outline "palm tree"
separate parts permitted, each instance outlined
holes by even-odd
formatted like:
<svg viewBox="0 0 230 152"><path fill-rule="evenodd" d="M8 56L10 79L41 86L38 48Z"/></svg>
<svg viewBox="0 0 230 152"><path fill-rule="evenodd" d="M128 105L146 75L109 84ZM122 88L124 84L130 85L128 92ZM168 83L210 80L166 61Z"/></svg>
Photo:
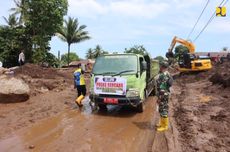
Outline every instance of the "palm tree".
<svg viewBox="0 0 230 152"><path fill-rule="evenodd" d="M8 19L5 17L3 17L6 23L11 27L12 27L12 28L17 26L18 24L19 26L18 19L14 14L10 14L12 15L9 15Z"/></svg>
<svg viewBox="0 0 230 152"><path fill-rule="evenodd" d="M22 24L25 20L26 10L27 12L26 0L14 0L16 7L15 8L11 8L10 11L13 11L13 15L16 15L14 16L19 15L20 15L19 20L19 24Z"/></svg>
<svg viewBox="0 0 230 152"><path fill-rule="evenodd" d="M64 26L58 31L57 36L62 40L68 43L68 66L69 64L69 59L70 45L73 43L78 43L83 41L86 40L90 39L90 36L89 36L87 31L84 31L84 30L86 27L86 25L79 25L78 20L79 19L76 19L69 17L67 21L66 19L64 22Z"/></svg>
<svg viewBox="0 0 230 152"><path fill-rule="evenodd" d="M100 45L96 45L96 47L94 53L94 57L96 58L101 55L104 51L103 51L101 46Z"/></svg>
<svg viewBox="0 0 230 152"><path fill-rule="evenodd" d="M92 48L88 49L88 50L86 54L86 58L89 59L93 59L94 58L93 49Z"/></svg>

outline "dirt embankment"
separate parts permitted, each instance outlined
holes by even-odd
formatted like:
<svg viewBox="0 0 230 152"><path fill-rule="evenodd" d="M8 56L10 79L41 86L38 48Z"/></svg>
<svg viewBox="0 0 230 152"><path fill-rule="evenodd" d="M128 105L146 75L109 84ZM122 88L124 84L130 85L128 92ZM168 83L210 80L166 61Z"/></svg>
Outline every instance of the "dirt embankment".
<svg viewBox="0 0 230 152"><path fill-rule="evenodd" d="M182 148L182 151L187 151L191 152L196 151L230 151L230 134L228 130L230 129L230 110L230 86L229 88L230 69L229 67L230 63L225 63L216 66L210 71L192 75L184 75L178 78L174 84L176 91L174 91L172 95L173 109L173 118L175 122L176 127L179 133L179 142Z"/></svg>
<svg viewBox="0 0 230 152"><path fill-rule="evenodd" d="M26 64L20 68L15 70L15 77L22 78L30 87L31 92L31 96L35 96L38 94L43 93L54 90L55 91L61 91L67 86L74 82L73 81L72 75L73 73L73 69L66 69L69 71L64 71L64 69L60 70L55 69L51 68L44 68L38 65L30 64Z"/></svg>

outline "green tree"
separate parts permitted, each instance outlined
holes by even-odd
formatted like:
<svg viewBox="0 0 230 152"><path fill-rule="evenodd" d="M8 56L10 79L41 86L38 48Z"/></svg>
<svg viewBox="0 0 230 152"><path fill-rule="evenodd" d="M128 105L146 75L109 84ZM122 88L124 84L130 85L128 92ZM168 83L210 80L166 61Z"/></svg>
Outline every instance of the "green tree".
<svg viewBox="0 0 230 152"><path fill-rule="evenodd" d="M3 17L5 21L8 25L9 26L12 28L13 28L19 25L18 20L18 19L15 15L11 14L11 16L10 14L8 18L4 17Z"/></svg>
<svg viewBox="0 0 230 152"><path fill-rule="evenodd" d="M31 57L30 51L31 43L30 38L29 36L25 34L25 28L21 26L15 27L17 28L12 28L5 26L1 26L0 29L0 58L2 58L3 63L5 67L10 67L18 65L18 56L22 48L25 51L26 61L30 61L29 60Z"/></svg>
<svg viewBox="0 0 230 152"><path fill-rule="evenodd" d="M94 58L96 58L102 54L107 54L107 52L103 50L101 46L100 45L96 45L96 48L94 50Z"/></svg>
<svg viewBox="0 0 230 152"><path fill-rule="evenodd" d="M67 42L68 46L68 56L67 60L68 66L70 61L70 55L69 57L70 52L70 48L71 44L76 43L77 43L90 39L89 33L83 29L87 28L86 27L86 25L79 25L78 19L76 19L69 17L68 20L65 20L64 23L63 27L59 30L57 34L60 39L66 42Z"/></svg>
<svg viewBox="0 0 230 152"><path fill-rule="evenodd" d="M73 52L71 52L61 55L61 60L62 64L68 64L70 62L75 61L79 61L80 60L78 55L77 54ZM68 57L69 55L69 59Z"/></svg>
<svg viewBox="0 0 230 152"><path fill-rule="evenodd" d="M24 15L26 20L25 19L25 24L27 28L29 33L32 35L32 39L33 43L35 49L38 48L42 51L47 51L49 47L49 40L50 42L52 36L60 29L63 23L63 16L66 15L67 11L67 0L48 0L50 1L44 0L38 0L40 1L34 0L25 0L25 5L28 5L28 12Z"/></svg>
<svg viewBox="0 0 230 152"><path fill-rule="evenodd" d="M36 64L37 63L48 66L57 67L58 67L59 63L59 61L56 56L51 53L47 51L37 50L33 55L33 60Z"/></svg>
<svg viewBox="0 0 230 152"><path fill-rule="evenodd" d="M96 47L94 49L90 48L87 53L86 58L89 59L94 59L103 54L108 54L108 51L103 50L101 46L100 45L96 45Z"/></svg>
<svg viewBox="0 0 230 152"><path fill-rule="evenodd" d="M86 54L86 58L89 59L93 59L94 58L93 49L92 48L88 49L88 50Z"/></svg>
<svg viewBox="0 0 230 152"><path fill-rule="evenodd" d="M139 54L143 55L148 53L146 49L145 49L143 45L134 45L134 46L128 49L126 47L124 53L130 53Z"/></svg>
<svg viewBox="0 0 230 152"><path fill-rule="evenodd" d="M165 60L164 57L160 56L155 57L154 59L159 61L160 62L164 61Z"/></svg>
<svg viewBox="0 0 230 152"><path fill-rule="evenodd" d="M182 45L179 45L175 47L175 56L176 58L181 54L190 52L189 51L189 50L186 46Z"/></svg>
<svg viewBox="0 0 230 152"><path fill-rule="evenodd" d="M1 44L0 49L0 54L4 60L5 64L3 65L12 66L16 65L17 59L18 53L19 55L21 49L25 49L26 61L42 62L44 61L50 49L49 44L49 40L50 42L52 36L59 30L63 23L63 17L67 12L67 0L48 0L50 1L44 0L15 0L16 7L11 9L11 11L14 11L14 15L20 15L20 20L24 21L20 26L10 27L12 28L5 27L1 27L0 32L0 40Z"/></svg>
<svg viewBox="0 0 230 152"><path fill-rule="evenodd" d="M53 54L49 52L46 52L44 59L44 62L48 63L50 67L51 66L54 67L58 67L59 63L58 58Z"/></svg>
<svg viewBox="0 0 230 152"><path fill-rule="evenodd" d="M26 20L25 17L26 12L27 14L28 8L28 1L26 0L14 0L14 4L15 2L16 7L10 9L10 11L12 11L15 16L19 15L19 24L25 23L23 22Z"/></svg>

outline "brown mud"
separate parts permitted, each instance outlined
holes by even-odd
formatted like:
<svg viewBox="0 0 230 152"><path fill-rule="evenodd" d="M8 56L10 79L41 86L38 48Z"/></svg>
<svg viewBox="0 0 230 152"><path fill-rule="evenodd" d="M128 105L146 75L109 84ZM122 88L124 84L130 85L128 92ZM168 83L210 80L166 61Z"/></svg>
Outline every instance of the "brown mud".
<svg viewBox="0 0 230 152"><path fill-rule="evenodd" d="M104 112L92 111L88 98L85 99L83 109L80 110L74 102L77 96L76 91L73 87L73 80L72 76L74 69L54 69L44 68L29 64L15 72L15 76L23 79L29 84L31 91L30 97L28 101L20 103L0 103L0 122L1 126L0 133L0 151L18 152L25 151L43 151L90 152L118 151L123 152L129 151L136 152L156 152L211 151L230 151L230 137L229 130L230 123L229 119L230 115L230 104L229 100L230 96L230 89L228 86L229 69L228 64L218 65L214 67L211 71L193 74L182 75L177 77L171 91L169 116L170 124L168 131L161 133L155 131L155 125L160 117L156 109L156 97L148 97L146 104L146 110L142 113L137 113L134 109L129 107L109 106L108 112ZM216 77L217 83L211 79L217 73L223 77ZM87 89L89 90L89 74L86 74Z"/></svg>

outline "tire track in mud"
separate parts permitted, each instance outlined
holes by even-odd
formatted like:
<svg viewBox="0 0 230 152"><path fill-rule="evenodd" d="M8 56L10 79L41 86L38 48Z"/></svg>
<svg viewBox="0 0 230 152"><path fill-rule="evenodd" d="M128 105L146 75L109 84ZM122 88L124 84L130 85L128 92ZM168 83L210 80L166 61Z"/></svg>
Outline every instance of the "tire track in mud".
<svg viewBox="0 0 230 152"><path fill-rule="evenodd" d="M154 142L156 136L156 132L155 127L152 127L153 129L153 134L154 135L150 136L147 147L147 152L152 152L152 150ZM156 125L156 113L155 111L154 116L155 116L153 121L152 126L154 126L155 123Z"/></svg>
<svg viewBox="0 0 230 152"><path fill-rule="evenodd" d="M173 115L176 125L177 129L180 133L179 134L179 138L186 140L186 143L190 143L192 140L192 136L193 130L190 128L191 124L189 117L187 115L188 110L183 107L183 103L188 95L188 89L184 81L177 81L178 86L180 93L175 96L177 101L177 104L174 110L174 115Z"/></svg>

